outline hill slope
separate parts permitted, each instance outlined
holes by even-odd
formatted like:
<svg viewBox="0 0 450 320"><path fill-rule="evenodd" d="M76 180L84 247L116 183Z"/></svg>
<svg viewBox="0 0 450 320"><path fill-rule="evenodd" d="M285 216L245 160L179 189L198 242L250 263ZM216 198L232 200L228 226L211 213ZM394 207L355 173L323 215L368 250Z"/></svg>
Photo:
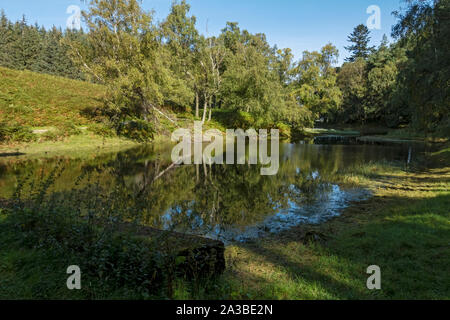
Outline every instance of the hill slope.
<svg viewBox="0 0 450 320"><path fill-rule="evenodd" d="M0 67L0 122L6 122L9 124L14 124L36 128L37 127L58 127L67 122L70 122L75 125L85 125L95 121L89 114L102 105L100 99L105 91L103 87L95 84L27 71L20 71L8 69Z"/></svg>
<svg viewBox="0 0 450 320"><path fill-rule="evenodd" d="M60 77L26 71L20 71L0 67L0 158L18 155L37 157L44 157L60 155L75 157L87 156L91 150L96 154L130 147L136 144L133 141L115 136L114 131L104 124L100 123L102 119L95 111L102 106L101 98L105 93L104 87L87 82L78 81Z"/></svg>

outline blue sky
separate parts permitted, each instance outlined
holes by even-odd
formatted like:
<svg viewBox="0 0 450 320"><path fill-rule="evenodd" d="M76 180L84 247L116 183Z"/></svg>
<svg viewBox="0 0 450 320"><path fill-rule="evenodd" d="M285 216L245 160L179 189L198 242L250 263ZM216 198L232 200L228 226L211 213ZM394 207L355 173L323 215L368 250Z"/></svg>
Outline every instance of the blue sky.
<svg viewBox="0 0 450 320"><path fill-rule="evenodd" d="M392 11L399 9L401 5L401 0L234 0L187 0L191 7L191 13L197 17L197 28L206 35L206 25L210 35L217 35L228 21L239 22L242 29L246 29L253 33L262 32L266 34L269 41L272 45L276 44L280 48L290 47L298 60L304 50L317 50L330 41L339 48L341 63L348 53L344 48L347 44L347 37L357 24L365 23L370 15L365 12L370 5L377 5L381 10L381 30L372 30L372 41L374 45L378 45L384 33L390 35L392 26L395 22L395 18L391 15ZM23 0L0 0L0 8L4 9L8 17L13 20L19 20L24 13L30 23L36 22L49 28L54 25L65 27L66 21L69 16L66 12L69 5L79 5L82 9L86 7L78 0L41 0L37 1ZM155 9L155 20L162 20L169 12L172 0L143 0L144 9Z"/></svg>

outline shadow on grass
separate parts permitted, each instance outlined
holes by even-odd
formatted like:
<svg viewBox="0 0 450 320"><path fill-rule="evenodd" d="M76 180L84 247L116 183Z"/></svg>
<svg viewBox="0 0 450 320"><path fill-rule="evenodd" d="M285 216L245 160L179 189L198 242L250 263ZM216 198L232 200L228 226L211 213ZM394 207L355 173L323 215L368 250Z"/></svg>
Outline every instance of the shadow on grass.
<svg viewBox="0 0 450 320"><path fill-rule="evenodd" d="M296 239L296 231L292 231L290 235L282 239L276 238L241 246L241 248L249 252L249 262L256 265L261 264L272 266L272 270L267 270L263 273L257 271L242 274L256 285L256 289L252 289L259 298L324 299L448 299L450 295L450 275L447 268L450 263L450 195L446 194L426 199L404 199L400 197L392 197L386 200L391 204L381 214L374 216L373 221L367 220L361 225L350 225L337 233L332 240L322 243L305 243L300 239ZM371 291L366 288L367 277L366 270L369 265L377 265L381 267L382 291ZM248 279L242 279L245 283Z"/></svg>
<svg viewBox="0 0 450 320"><path fill-rule="evenodd" d="M17 152L8 152L4 153L0 153L0 157L4 157L19 156L25 155L25 153Z"/></svg>

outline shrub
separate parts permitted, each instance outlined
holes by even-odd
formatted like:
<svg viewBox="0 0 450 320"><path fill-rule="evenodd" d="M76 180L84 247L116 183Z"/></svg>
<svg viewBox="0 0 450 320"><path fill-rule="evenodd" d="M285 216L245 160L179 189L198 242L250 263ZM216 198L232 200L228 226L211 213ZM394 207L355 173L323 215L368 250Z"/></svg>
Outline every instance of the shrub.
<svg viewBox="0 0 450 320"><path fill-rule="evenodd" d="M73 123L69 121L67 121L58 126L58 132L60 136L68 137L70 136L77 135L81 134L82 131Z"/></svg>
<svg viewBox="0 0 450 320"><path fill-rule="evenodd" d="M57 130L50 130L45 132L40 135L40 141L55 141L60 140L64 137L61 135L61 131Z"/></svg>
<svg viewBox="0 0 450 320"><path fill-rule="evenodd" d="M10 125L4 123L0 123L0 142L6 142L4 143L15 142L29 142L34 141L38 138L32 131L29 127L17 125L18 124Z"/></svg>
<svg viewBox="0 0 450 320"><path fill-rule="evenodd" d="M29 193L24 197L25 182L20 182L15 194L15 200L9 211L5 222L10 230L15 230L23 247L50 250L64 257L68 258L81 268L88 277L100 280L115 288L129 288L145 295L160 295L165 288L173 285L176 269L173 265L177 262L171 252L160 251L160 247L165 245L165 236L142 238L135 235L134 223L127 214L129 210L121 196L126 190L116 190L110 195L96 183L89 183L71 195L48 193L63 170L57 167L46 177L39 181L31 181ZM77 179L78 183L85 178L88 182L92 177L87 176ZM89 198L88 204L83 200Z"/></svg>
<svg viewBox="0 0 450 320"><path fill-rule="evenodd" d="M143 142L149 141L153 139L155 131L151 123L145 120L141 119L134 118L132 119L126 120L119 123L117 127L117 135L121 135L136 141Z"/></svg>
<svg viewBox="0 0 450 320"><path fill-rule="evenodd" d="M288 125L281 122L278 122L276 126L279 131L280 135L280 138L285 139L290 139L291 137L291 129Z"/></svg>
<svg viewBox="0 0 450 320"><path fill-rule="evenodd" d="M244 129L245 130L253 127L255 120L251 114L247 112L241 111L239 111L234 114L233 125L236 128Z"/></svg>
<svg viewBox="0 0 450 320"><path fill-rule="evenodd" d="M52 249L76 262L87 275L109 282L116 287L135 287L139 291L148 293L157 289L163 281L164 277L160 270L164 267L157 267L158 259L152 243L133 236L129 233L118 233L117 229L102 223L94 224L85 219L81 219L73 214L73 211L63 210L59 207L53 207L43 206L39 210L26 208L15 211L7 222L13 226L17 233L22 235L21 241L25 247L34 248Z"/></svg>
<svg viewBox="0 0 450 320"><path fill-rule="evenodd" d="M93 124L88 127L88 131L89 131L97 135L104 137L112 137L116 136L116 133L113 127L107 124L101 123L96 123L94 124Z"/></svg>

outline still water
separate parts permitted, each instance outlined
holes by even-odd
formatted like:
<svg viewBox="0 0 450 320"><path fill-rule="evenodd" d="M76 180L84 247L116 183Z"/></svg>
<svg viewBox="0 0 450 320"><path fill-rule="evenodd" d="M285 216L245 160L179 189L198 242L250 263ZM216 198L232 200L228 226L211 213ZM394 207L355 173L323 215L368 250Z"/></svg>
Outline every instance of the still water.
<svg viewBox="0 0 450 320"><path fill-rule="evenodd" d="M62 157L49 159L27 159L23 157L0 157L0 199L9 199L22 182L32 190L31 184L40 177L46 177L58 167L62 172L52 181L48 195L59 195L72 210L103 211L107 206L109 211L124 212L144 224L158 228L190 233L221 240L227 243L258 238L271 233L282 231L303 223L319 223L338 215L352 202L364 200L371 196L369 191L359 188L345 186L341 183L344 173L372 161L398 161L406 166L421 151L408 145L388 146L358 145L323 145L300 143L293 144L283 143L280 147L280 166L277 176L261 176L259 165L203 165L173 166L170 157L173 145L167 144L140 147L117 153L97 155L87 155L81 159L71 159ZM25 195L27 187L21 187Z"/></svg>

